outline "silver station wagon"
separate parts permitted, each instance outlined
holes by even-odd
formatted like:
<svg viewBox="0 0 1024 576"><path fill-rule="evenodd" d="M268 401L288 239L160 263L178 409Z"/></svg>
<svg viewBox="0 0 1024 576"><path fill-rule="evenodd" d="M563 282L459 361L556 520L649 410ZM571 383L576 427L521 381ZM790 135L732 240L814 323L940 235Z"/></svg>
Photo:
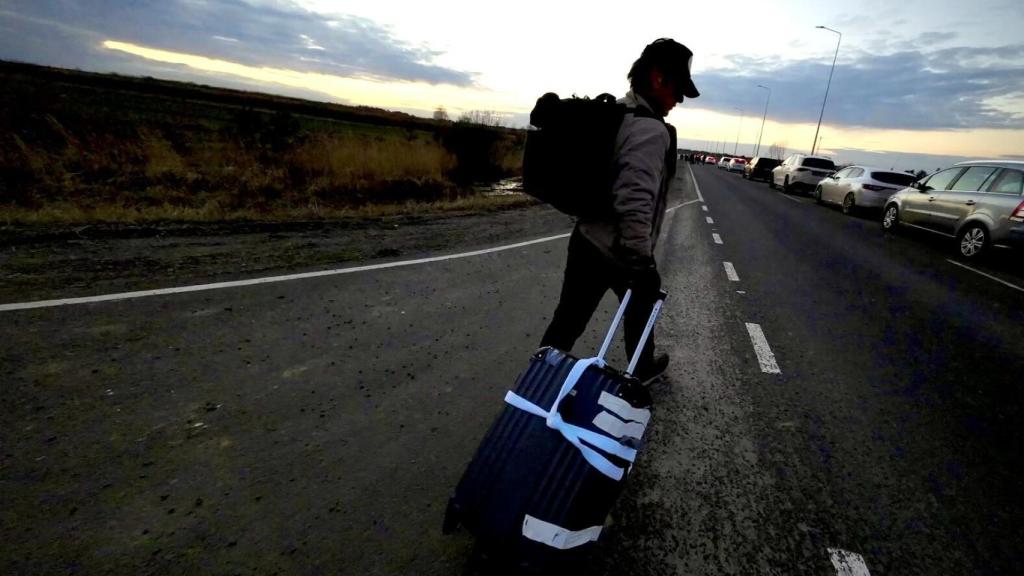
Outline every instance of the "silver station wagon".
<svg viewBox="0 0 1024 576"><path fill-rule="evenodd" d="M959 254L966 259L976 259L991 246L1023 246L1024 242L1024 161L974 161L960 163L951 168L937 172L892 195L886 202L883 212L882 226L889 231L900 225L912 226L956 238Z"/></svg>

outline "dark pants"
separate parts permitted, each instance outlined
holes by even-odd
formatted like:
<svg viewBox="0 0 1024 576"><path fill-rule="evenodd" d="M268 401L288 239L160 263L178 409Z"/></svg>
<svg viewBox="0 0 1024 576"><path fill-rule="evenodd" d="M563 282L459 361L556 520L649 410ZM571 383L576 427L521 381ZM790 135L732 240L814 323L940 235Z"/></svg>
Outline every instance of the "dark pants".
<svg viewBox="0 0 1024 576"><path fill-rule="evenodd" d="M576 340L581 336L607 290L612 289L621 301L628 286L629 279L626 271L612 262L578 232L574 230L569 243L567 261L560 299L552 320L541 341L541 346L551 346L567 352L571 351ZM634 292L624 316L624 332L627 356L631 359L645 327L656 299L655 295ZM654 336L652 331L641 355L639 366L649 363L653 359Z"/></svg>

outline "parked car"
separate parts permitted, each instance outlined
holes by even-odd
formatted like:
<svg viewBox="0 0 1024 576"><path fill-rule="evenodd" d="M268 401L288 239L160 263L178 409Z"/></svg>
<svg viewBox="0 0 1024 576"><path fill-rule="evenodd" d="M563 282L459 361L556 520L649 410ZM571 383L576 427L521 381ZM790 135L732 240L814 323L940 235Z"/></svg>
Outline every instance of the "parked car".
<svg viewBox="0 0 1024 576"><path fill-rule="evenodd" d="M767 181L771 176L771 170L780 165L780 161L776 159L760 157L755 157L750 162L745 165L743 177L752 180L763 180Z"/></svg>
<svg viewBox="0 0 1024 576"><path fill-rule="evenodd" d="M977 259L992 246L1024 246L1024 161L973 161L960 163L951 168L937 172L892 195L887 201L883 213L882 225L885 230L892 230L901 225L912 226L955 238L959 254L966 259Z"/></svg>
<svg viewBox="0 0 1024 576"><path fill-rule="evenodd" d="M717 167L720 169L727 169L728 165L728 162L732 159L728 157L722 157L718 162Z"/></svg>
<svg viewBox="0 0 1024 576"><path fill-rule="evenodd" d="M717 164L718 160L715 156L711 155L707 155L704 160L705 164Z"/></svg>
<svg viewBox="0 0 1024 576"><path fill-rule="evenodd" d="M745 167L747 163L745 159L741 158L732 158L727 165L726 169L731 172L738 172L743 173Z"/></svg>
<svg viewBox="0 0 1024 576"><path fill-rule="evenodd" d="M822 179L834 173L835 165L832 160L824 157L795 154L786 159L781 165L773 169L769 184L772 189L780 185L784 191L790 192L802 189L812 191Z"/></svg>
<svg viewBox="0 0 1024 576"><path fill-rule="evenodd" d="M916 180L915 175L865 166L854 165L844 168L832 175L823 179L815 189L815 197L818 203L826 203L839 204L844 214L850 214L857 209L864 208L881 209L892 194L911 185Z"/></svg>

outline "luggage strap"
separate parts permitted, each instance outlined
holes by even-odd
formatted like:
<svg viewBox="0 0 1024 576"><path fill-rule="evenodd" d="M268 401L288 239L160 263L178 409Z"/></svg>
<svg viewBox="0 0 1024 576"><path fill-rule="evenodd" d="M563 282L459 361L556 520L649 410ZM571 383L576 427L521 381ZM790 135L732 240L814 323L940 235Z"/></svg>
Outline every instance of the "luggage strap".
<svg viewBox="0 0 1024 576"><path fill-rule="evenodd" d="M578 448L587 462L603 474L617 481L622 480L625 474L625 469L615 465L599 452L582 443L585 442L607 453L623 459L632 464L635 460L637 451L607 436L565 422L558 411L561 402L575 386L582 375L591 366L604 367L606 363L602 358L595 357L577 361L566 378L559 393L550 409L546 411L511 391L506 393L505 402L528 413L544 418L548 427L557 430L572 444Z"/></svg>

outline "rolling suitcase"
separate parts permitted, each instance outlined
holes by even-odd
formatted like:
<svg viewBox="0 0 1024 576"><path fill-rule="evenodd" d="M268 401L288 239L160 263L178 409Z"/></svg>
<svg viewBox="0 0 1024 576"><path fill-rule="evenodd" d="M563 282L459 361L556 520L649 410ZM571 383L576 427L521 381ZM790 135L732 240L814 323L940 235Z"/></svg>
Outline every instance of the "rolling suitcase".
<svg viewBox="0 0 1024 576"><path fill-rule="evenodd" d="M516 573L539 573L579 563L597 539L632 467L650 417L651 400L647 389L632 375L667 293L660 292L629 366L623 373L610 367L603 360L633 292L627 290L597 357L580 359L550 347L541 348L530 359L527 369L519 376L514 391L505 395L506 406L488 431L448 503L442 531L450 534L461 524L475 537L478 550L495 566Z"/></svg>

